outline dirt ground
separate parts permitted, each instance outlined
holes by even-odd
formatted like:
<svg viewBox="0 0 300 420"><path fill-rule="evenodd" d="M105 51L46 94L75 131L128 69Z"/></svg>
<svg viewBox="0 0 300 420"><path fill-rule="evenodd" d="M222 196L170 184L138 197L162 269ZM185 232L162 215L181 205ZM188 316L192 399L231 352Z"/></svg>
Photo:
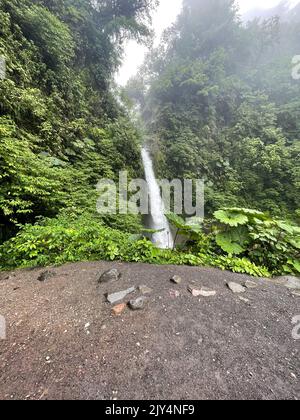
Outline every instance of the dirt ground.
<svg viewBox="0 0 300 420"><path fill-rule="evenodd" d="M257 288L248 290L242 296L247 302L228 289L226 282L233 281L243 284L248 277L212 269L99 262L72 264L50 269L56 274L42 283L37 280L43 269L29 270L0 275L0 314L7 319L7 340L0 340L0 399L104 399L108 400L137 399L197 400L202 399L300 399L300 364L299 359L300 341L292 337L292 319L300 313L299 298L286 288L267 280L259 279ZM153 289L146 307L140 311L133 311L128 308L119 316L112 315L112 305L106 302L105 293L114 292L145 284ZM99 273L115 267L124 275L119 282L97 285ZM218 292L214 297L195 297L186 289L190 285L196 287L205 286ZM174 285L169 280L175 273L183 278L182 284ZM181 294L176 298L175 289Z"/></svg>

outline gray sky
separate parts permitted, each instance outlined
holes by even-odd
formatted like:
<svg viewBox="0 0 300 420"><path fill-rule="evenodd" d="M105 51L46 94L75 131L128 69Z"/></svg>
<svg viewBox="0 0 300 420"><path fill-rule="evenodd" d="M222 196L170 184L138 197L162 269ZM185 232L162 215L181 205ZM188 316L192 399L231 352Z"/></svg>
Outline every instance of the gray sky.
<svg viewBox="0 0 300 420"><path fill-rule="evenodd" d="M143 62L146 52L146 48L132 41L127 44L124 59L124 61L119 73L116 77L116 82L124 86L130 77L136 74L138 68ZM162 32L174 22L182 7L182 0L160 0L160 6L153 16L153 26L156 36L156 44L159 42ZM242 14L252 9L267 9L275 6L281 2L281 0L256 0L238 0L240 11ZM292 0L291 3L297 4L299 0Z"/></svg>

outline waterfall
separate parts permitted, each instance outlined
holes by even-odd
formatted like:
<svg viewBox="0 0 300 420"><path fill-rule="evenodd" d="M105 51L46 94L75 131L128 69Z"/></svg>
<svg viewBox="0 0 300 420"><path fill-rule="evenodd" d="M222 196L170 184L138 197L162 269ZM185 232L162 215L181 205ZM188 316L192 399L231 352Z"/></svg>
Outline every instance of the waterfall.
<svg viewBox="0 0 300 420"><path fill-rule="evenodd" d="M154 171L153 166L152 160L149 152L146 148L142 148L142 157L144 168L146 180L148 186L150 202L150 210L152 222L150 228L156 230L160 230L164 229L162 232L158 232L153 235L153 242L160 248L165 249L173 247L173 239L169 223L164 213L164 206L161 195L159 186L156 179Z"/></svg>

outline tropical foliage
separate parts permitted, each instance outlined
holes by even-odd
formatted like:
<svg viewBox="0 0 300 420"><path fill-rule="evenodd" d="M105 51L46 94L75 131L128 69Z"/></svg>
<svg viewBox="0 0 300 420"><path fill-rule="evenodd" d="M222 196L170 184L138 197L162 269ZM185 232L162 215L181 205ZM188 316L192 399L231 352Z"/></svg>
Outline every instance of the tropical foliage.
<svg viewBox="0 0 300 420"><path fill-rule="evenodd" d="M186 239L180 245L172 250L161 250L155 247L145 236L141 231L139 235L133 235L120 230L107 227L106 223L88 214L79 216L65 212L55 219L41 219L36 225L25 225L17 235L0 247L0 268L28 267L86 260L119 260L131 262L143 262L161 264L196 265L204 265L228 269L238 273L245 273L255 276L268 276L280 274L300 274L300 227L270 218L266 214L253 210L232 208L219 210L215 215L216 219L209 225L199 224L195 221L187 222L175 215L169 214L168 218Z"/></svg>
<svg viewBox="0 0 300 420"><path fill-rule="evenodd" d="M183 0L183 9L174 26L167 31L160 46L151 52L136 78L130 81L127 88L128 93L134 101L139 103L145 124L151 134L151 143L157 170L162 178L177 179L203 179L206 184L206 212L209 218L218 208L235 206L261 209L277 217L295 219L295 211L300 208L300 82L292 77L293 57L299 55L300 35L300 4L288 12L284 7L274 10L267 19L256 19L248 23L241 20L237 10L237 2L230 0ZM277 15L281 9L286 10L283 16Z"/></svg>
<svg viewBox="0 0 300 420"><path fill-rule="evenodd" d="M86 260L111 260L216 267L257 276L300 273L300 140L300 83L292 78L291 58L299 53L300 6L280 17L243 23L240 19L233 0L183 0L183 9L175 25L167 31L159 48L152 50L138 76L129 83L126 91L141 111L142 122L133 118L129 99L114 85L114 75L121 62L124 43L129 38L146 43L151 41L150 13L157 4L157 0L0 0L0 56L6 60L6 75L0 82L0 269L41 266ZM206 220L190 219L173 214L166 215L175 230L175 244L172 250L158 250L147 237L155 232L143 228L140 216L100 215L96 213L97 192L95 186L101 177L117 180L119 171L128 170L129 179L143 176L140 157L141 133L150 139L158 175L168 178L204 179L206 183Z"/></svg>
<svg viewBox="0 0 300 420"><path fill-rule="evenodd" d="M61 264L66 262L104 260L112 261L119 260L130 262L145 262L155 264L172 264L197 266L202 265L208 265L232 270L239 273L246 273L261 276L270 276L270 272L266 268L257 266L246 258L233 258L206 253L195 252L188 249L182 250L161 250L156 247L146 237L138 238L125 232L107 227L98 219L86 214L79 217L68 214L63 214L57 218L51 219L43 219L35 225L25 225L15 237L0 246L0 268L5 269L21 268Z"/></svg>
<svg viewBox="0 0 300 420"><path fill-rule="evenodd" d="M123 105L118 93L113 90L113 76L120 63L124 39L133 38L146 43L151 33L149 28L151 8L156 4L156 0L118 0L111 2L100 0L34 0L0 0L0 56L6 60L6 78L0 81L0 243L16 233L20 224L33 223L40 216L55 217L61 209L70 208L79 214L88 210L94 213L96 206L95 185L100 178L116 178L120 170L128 170L131 176L142 175L139 152L140 135L130 120L127 109ZM127 224L122 222L121 227Z"/></svg>
<svg viewBox="0 0 300 420"><path fill-rule="evenodd" d="M255 275L255 270L251 272L251 264L266 270L272 275L285 274L300 275L300 227L295 224L272 218L266 214L259 211L239 208L224 208L214 213L215 220L196 225L193 221L186 221L173 214L167 216L170 221L186 239L184 248L181 243L181 248L189 250L192 254L200 256L206 260L209 264L214 265L218 260L218 267L223 267L222 261L226 261L232 264L238 259L238 266L245 264L245 272Z"/></svg>

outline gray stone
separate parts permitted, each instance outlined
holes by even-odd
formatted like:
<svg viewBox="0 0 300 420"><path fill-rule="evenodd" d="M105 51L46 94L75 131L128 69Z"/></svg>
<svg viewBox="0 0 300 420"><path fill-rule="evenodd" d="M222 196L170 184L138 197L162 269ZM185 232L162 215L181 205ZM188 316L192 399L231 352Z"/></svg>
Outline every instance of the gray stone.
<svg viewBox="0 0 300 420"><path fill-rule="evenodd" d="M255 282L248 280L244 283L244 286L248 289L253 289L258 287L258 284Z"/></svg>
<svg viewBox="0 0 300 420"><path fill-rule="evenodd" d="M283 277L275 277L277 278L272 278L266 279L267 282L277 285L284 286L286 282Z"/></svg>
<svg viewBox="0 0 300 420"><path fill-rule="evenodd" d="M148 299L144 296L142 296L137 298L129 301L129 307L133 310L140 310L144 308L146 303L148 302Z"/></svg>
<svg viewBox="0 0 300 420"><path fill-rule="evenodd" d="M209 289L205 287L202 287L200 291L200 296L205 297L211 297L216 296L217 292L214 290Z"/></svg>
<svg viewBox="0 0 300 420"><path fill-rule="evenodd" d="M294 290L293 292L292 290L292 295L298 297L300 297L300 290Z"/></svg>
<svg viewBox="0 0 300 420"><path fill-rule="evenodd" d="M300 290L300 279L299 277L291 276L280 276L282 277L277 277L267 280L275 284L287 287L288 289L295 290Z"/></svg>
<svg viewBox="0 0 300 420"><path fill-rule="evenodd" d="M36 279L40 282L43 282L47 280L56 275L56 273L48 270L43 272L38 276L38 279Z"/></svg>
<svg viewBox="0 0 300 420"><path fill-rule="evenodd" d="M285 287L286 287L293 290L300 290L300 278L291 276L287 276L282 278L285 280Z"/></svg>
<svg viewBox="0 0 300 420"><path fill-rule="evenodd" d="M106 283L116 281L118 281L121 277L122 276L120 272L116 269L110 269L99 276L98 283L103 284L101 283Z"/></svg>
<svg viewBox="0 0 300 420"><path fill-rule="evenodd" d="M136 288L134 287L132 287L126 290L107 295L107 301L112 304L114 304L122 300L128 295L135 292Z"/></svg>
<svg viewBox="0 0 300 420"><path fill-rule="evenodd" d="M246 289L241 285L237 283L233 282L228 282L230 283L227 283L228 288L235 294L245 293L246 291Z"/></svg>
<svg viewBox="0 0 300 420"><path fill-rule="evenodd" d="M176 284L181 284L182 280L182 278L180 276L176 275L175 275L171 278L171 282L172 282Z"/></svg>
<svg viewBox="0 0 300 420"><path fill-rule="evenodd" d="M216 291L209 289L205 287L203 287L200 289L196 289L190 286L188 289L193 296L196 297L202 296L203 297L212 297L216 295Z"/></svg>
<svg viewBox="0 0 300 420"><path fill-rule="evenodd" d="M152 293L153 290L147 286L145 285L140 285L138 289L143 295L149 294Z"/></svg>

